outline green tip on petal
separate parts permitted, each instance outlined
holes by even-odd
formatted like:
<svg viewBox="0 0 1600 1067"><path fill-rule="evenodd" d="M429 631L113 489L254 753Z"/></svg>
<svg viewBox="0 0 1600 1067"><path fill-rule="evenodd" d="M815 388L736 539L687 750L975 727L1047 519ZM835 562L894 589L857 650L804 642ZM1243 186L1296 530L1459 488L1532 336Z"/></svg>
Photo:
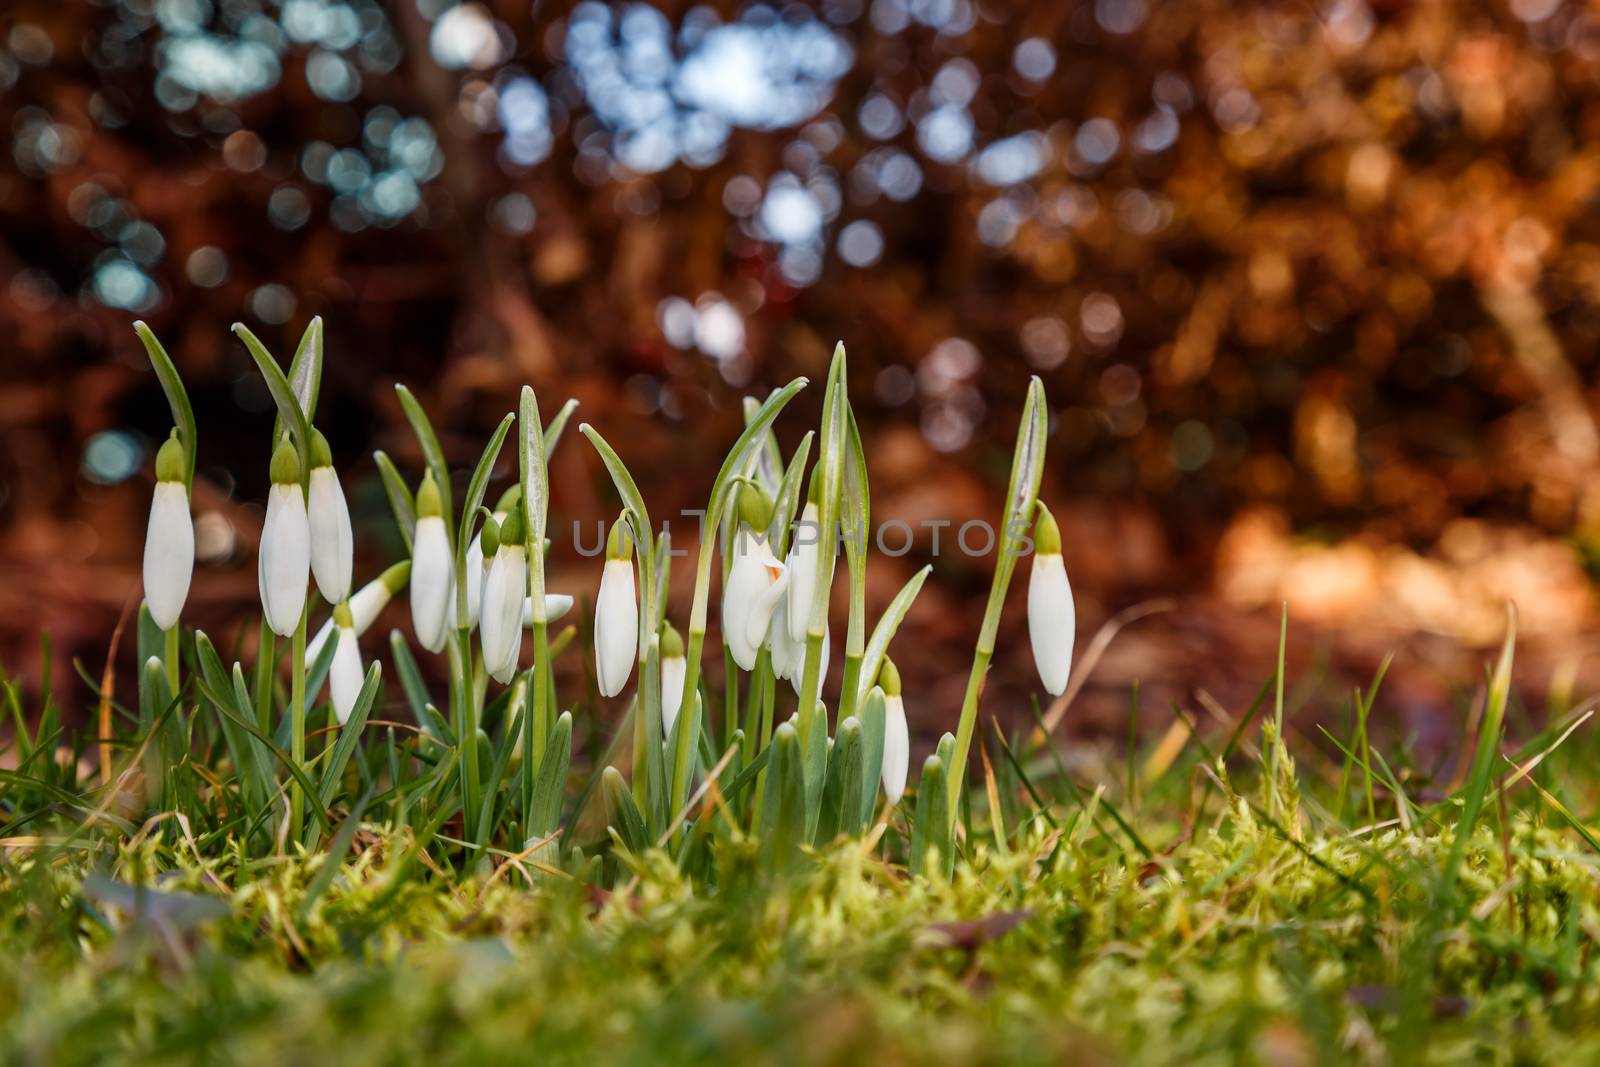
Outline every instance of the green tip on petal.
<svg viewBox="0 0 1600 1067"><path fill-rule="evenodd" d="M313 469L334 466L329 445L324 435L319 430L312 428L310 435L310 447L309 452L310 462Z"/></svg>
<svg viewBox="0 0 1600 1067"><path fill-rule="evenodd" d="M678 631L668 622L663 622L660 638L660 654L663 659L674 658L684 658L685 654L683 641Z"/></svg>
<svg viewBox="0 0 1600 1067"><path fill-rule="evenodd" d="M1040 501L1037 505L1037 516L1034 533L1035 553L1042 555L1060 555L1062 551L1060 532L1057 523L1049 509Z"/></svg>
<svg viewBox="0 0 1600 1067"><path fill-rule="evenodd" d="M398 594L408 584L411 568L411 561L407 559L394 564L382 572L377 580L381 582L391 596Z"/></svg>
<svg viewBox="0 0 1600 1067"><path fill-rule="evenodd" d="M439 491L430 470L425 473L417 493L415 502L416 508L416 514L419 519L430 517L442 517L442 503Z"/></svg>
<svg viewBox="0 0 1600 1067"><path fill-rule="evenodd" d="M333 619L337 627L344 628L353 628L353 619L347 602L336 605L333 611Z"/></svg>
<svg viewBox="0 0 1600 1067"><path fill-rule="evenodd" d="M624 513L614 522L608 536L606 554L607 561L629 559L632 549L632 539Z"/></svg>
<svg viewBox="0 0 1600 1067"><path fill-rule="evenodd" d="M755 483L746 481L739 484L738 495L739 520L754 531L765 532L771 524L773 512L773 503L762 488Z"/></svg>
<svg viewBox="0 0 1600 1067"><path fill-rule="evenodd" d="M883 691L885 696L898 696L902 693L900 676L897 668L891 659L885 657L882 664L878 675L877 684Z"/></svg>
<svg viewBox="0 0 1600 1067"><path fill-rule="evenodd" d="M279 443L272 457L270 468L271 482L275 485L298 485L300 481L300 464L296 450L286 435Z"/></svg>
<svg viewBox="0 0 1600 1067"><path fill-rule="evenodd" d="M813 469L812 476L808 484L807 503L820 505L822 474L820 465Z"/></svg>
<svg viewBox="0 0 1600 1067"><path fill-rule="evenodd" d="M492 511L502 514L510 512L521 498L521 490L520 485L513 484L502 494Z"/></svg>
<svg viewBox="0 0 1600 1067"><path fill-rule="evenodd" d="M187 457L175 427L169 437L162 445L158 451L155 464L156 479L161 482L182 482L186 480L187 472Z"/></svg>

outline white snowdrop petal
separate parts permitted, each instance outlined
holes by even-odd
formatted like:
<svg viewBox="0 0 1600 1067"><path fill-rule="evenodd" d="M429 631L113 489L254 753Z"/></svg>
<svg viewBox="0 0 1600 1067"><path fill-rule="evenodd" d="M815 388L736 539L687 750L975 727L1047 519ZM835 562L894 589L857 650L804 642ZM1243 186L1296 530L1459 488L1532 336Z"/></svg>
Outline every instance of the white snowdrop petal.
<svg viewBox="0 0 1600 1067"><path fill-rule="evenodd" d="M480 625L482 587L487 580L490 562L484 559L480 532L474 536L468 547L466 558L468 631ZM453 595L449 601L450 626L460 629L457 601Z"/></svg>
<svg viewBox="0 0 1600 1067"><path fill-rule="evenodd" d="M258 577L261 600L269 628L280 637L290 637L298 625L304 609L310 572L310 532L303 494L298 484L274 484L269 493L267 510L259 553Z"/></svg>
<svg viewBox="0 0 1600 1067"><path fill-rule="evenodd" d="M620 693L627 682L637 655L639 618L633 566L630 560L616 559L605 563L596 604L595 623L595 662L598 686L603 696L612 697Z"/></svg>
<svg viewBox="0 0 1600 1067"><path fill-rule="evenodd" d="M143 580L145 601L156 624L165 630L177 624L190 588L194 562L194 533L187 492L182 482L162 481L157 483L153 495L143 559Z"/></svg>
<svg viewBox="0 0 1600 1067"><path fill-rule="evenodd" d="M1075 637L1075 605L1061 555L1053 554L1034 555L1031 567L1028 594L1029 633L1034 659L1044 687L1053 696L1059 696L1065 691L1070 674Z"/></svg>
<svg viewBox="0 0 1600 1067"><path fill-rule="evenodd" d="M311 544L311 561L312 571L323 598L332 604L342 603L349 595L352 581L353 559L353 534L347 503L337 474L332 467L316 467L310 473L308 510Z"/></svg>
<svg viewBox="0 0 1600 1067"><path fill-rule="evenodd" d="M801 520L794 529L787 564L790 575L790 594L787 604L787 620L790 638L796 642L803 642L807 632L814 588L818 576L821 536L819 511L816 504L808 502L803 511Z"/></svg>
<svg viewBox="0 0 1600 1067"><path fill-rule="evenodd" d="M885 698L885 730L881 778L884 791L890 805L897 804L903 795L909 767L909 735L902 695L893 695Z"/></svg>
<svg viewBox="0 0 1600 1067"><path fill-rule="evenodd" d="M356 634L352 628L340 627L329 677L332 703L340 725L347 723L358 698L364 682L364 674Z"/></svg>
<svg viewBox="0 0 1600 1067"><path fill-rule="evenodd" d="M547 623L556 621L566 615L572 608L574 601L573 596L562 594L546 594L544 597L545 619ZM533 606L531 596L524 598L522 625L527 628L533 624Z"/></svg>
<svg viewBox="0 0 1600 1067"><path fill-rule="evenodd" d="M804 671L807 641L803 640L793 645L793 656L789 678L797 696L800 694L804 679ZM819 682L818 687L820 697L821 682L826 679L830 656L831 636L831 627L825 632L821 646L818 673Z"/></svg>
<svg viewBox="0 0 1600 1067"><path fill-rule="evenodd" d="M526 578L525 550L521 545L501 547L496 554L484 583L479 621L485 668L496 680L506 684L514 674L521 645Z"/></svg>
<svg viewBox="0 0 1600 1067"><path fill-rule="evenodd" d="M430 652L437 652L443 649L446 637L446 625L450 617L449 604L453 597L453 568L450 556L448 533L440 516L426 516L418 520L414 534L412 571L409 584L413 627L419 643Z"/></svg>
<svg viewBox="0 0 1600 1067"><path fill-rule="evenodd" d="M682 705L683 688L686 671L686 659L677 655L661 659L661 691L663 731L665 739L670 739L673 728Z"/></svg>

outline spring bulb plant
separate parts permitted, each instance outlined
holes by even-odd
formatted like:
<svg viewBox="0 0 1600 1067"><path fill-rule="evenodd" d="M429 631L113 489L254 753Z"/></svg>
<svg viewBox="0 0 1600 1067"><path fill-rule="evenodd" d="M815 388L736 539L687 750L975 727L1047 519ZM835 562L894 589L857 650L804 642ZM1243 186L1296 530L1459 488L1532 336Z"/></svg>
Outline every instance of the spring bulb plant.
<svg viewBox="0 0 1600 1067"><path fill-rule="evenodd" d="M165 632L177 626L190 589L194 566L194 529L190 506L183 447L175 430L159 450L155 461L156 484L152 498L143 557L142 572L146 606L156 625Z"/></svg>
<svg viewBox="0 0 1600 1067"><path fill-rule="evenodd" d="M235 795L245 855L315 847L335 834L337 817L407 820L420 847L486 871L497 856L521 856L540 871L604 880L619 877L659 848L688 873L714 880L719 851L750 839L775 868L839 837L886 836L928 878L950 870L980 695L1010 577L1031 546L1028 629L1044 689L1059 697L1070 676L1075 620L1055 519L1038 498L1046 428L1042 385L1032 382L1014 456L995 575L956 732L943 738L914 783L902 676L888 650L932 568L915 572L872 624L866 613L869 495L864 449L848 396L846 350L836 347L822 390L822 421L785 454L773 428L791 400L812 383L801 377L745 405L745 424L711 483L686 614L670 619L666 591L675 552L666 534L655 535L644 497L623 459L592 425L578 427L609 476L622 510L609 529L593 603L592 670L598 696L618 700L617 766L588 749L580 766L607 766L573 799L575 718L591 737L607 716L557 684L557 664L577 642L574 626L559 626L575 598L548 589L550 461L576 404L568 400L546 425L534 390L525 386L462 482L418 398L402 384L395 389L423 461L410 477L381 451L373 457L408 556L357 588L355 536L334 452L314 422L323 364L323 325L313 319L286 369L247 328L234 327L275 401L268 498L257 563L262 614L253 667L225 663L205 633L180 629L195 561L191 509L196 443L193 413L173 363L143 323L136 326L172 408L174 432L158 453L145 554L140 721L160 742L140 747L148 801L156 807L195 787L185 745L223 744L236 778L220 787ZM381 615L405 591L411 627L388 632L387 650L361 647ZM581 838L579 817L591 802L605 808L603 839ZM399 703L416 723L407 734L373 709ZM845 615L833 618L832 590L842 569L849 593ZM843 624L842 667L832 663L834 623ZM385 663L400 685L392 697L383 692ZM488 495L509 466L512 483ZM308 641L308 619L327 610ZM714 591L720 627L709 627ZM703 672L708 643L717 667Z"/></svg>
<svg viewBox="0 0 1600 1067"><path fill-rule="evenodd" d="M640 607L637 595L630 539L624 521L620 520L613 525L607 541L606 556L596 600L594 628L595 671L601 696L614 697L626 686L632 671L638 647Z"/></svg>
<svg viewBox="0 0 1600 1067"><path fill-rule="evenodd" d="M1049 509L1039 501L1034 531L1034 548L1031 561L1027 600L1029 635L1035 663L1045 689L1055 698L1065 693L1069 677L1075 638L1075 606L1062 555L1059 527Z"/></svg>
<svg viewBox="0 0 1600 1067"><path fill-rule="evenodd" d="M455 590L448 531L443 517L440 493L430 471L425 475L416 496L415 532L413 536L410 602L413 631L418 641L426 651L437 653L443 649Z"/></svg>

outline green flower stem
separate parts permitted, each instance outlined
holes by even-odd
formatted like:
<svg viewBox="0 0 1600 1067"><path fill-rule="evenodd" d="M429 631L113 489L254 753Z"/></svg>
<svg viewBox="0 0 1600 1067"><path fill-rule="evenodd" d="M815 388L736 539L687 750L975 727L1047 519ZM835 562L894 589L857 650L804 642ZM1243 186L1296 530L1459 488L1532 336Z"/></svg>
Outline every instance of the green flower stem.
<svg viewBox="0 0 1600 1067"><path fill-rule="evenodd" d="M175 695L180 692L180 624L176 624L164 632L164 665L171 692Z"/></svg>
<svg viewBox="0 0 1600 1067"><path fill-rule="evenodd" d="M842 722L856 713L861 668L865 650L865 553L863 545L861 551L846 551L849 583L849 603L842 683L838 715L838 720Z"/></svg>
<svg viewBox="0 0 1600 1067"><path fill-rule="evenodd" d="M255 674L255 688L257 724L264 734L271 736L273 728L272 720L273 672L276 656L276 637L263 616L260 626Z"/></svg>
<svg viewBox="0 0 1600 1067"><path fill-rule="evenodd" d="M740 696L740 681L737 665L734 661L731 650L724 643L724 678L725 682L723 708L724 730L723 747L724 751L732 744L739 719L738 711L741 703ZM728 567L724 567L724 581L726 581Z"/></svg>
<svg viewBox="0 0 1600 1067"><path fill-rule="evenodd" d="M982 690L992 656L1003 603L1021 551L1027 526L1031 523L1042 477L1047 419L1042 381L1036 375L1031 381L1015 447L997 563L975 653L950 761L946 762L948 797L946 813L952 829L960 808L960 795L966 781L968 760Z"/></svg>
<svg viewBox="0 0 1600 1067"><path fill-rule="evenodd" d="M753 753L746 759L753 759L755 754L766 750L772 742L776 693L776 678L771 668L769 652L764 648L759 655L753 689L759 686L760 694L758 706L759 723L758 730L748 732L752 736L759 734L758 741ZM752 796L750 827L759 827L769 765L758 772L755 789L746 794Z"/></svg>
<svg viewBox="0 0 1600 1067"><path fill-rule="evenodd" d="M467 836L475 835L478 819L480 782L478 762L477 729L478 716L471 679L471 639L469 630L460 628L450 631L447 637L448 664L450 673L449 687L453 725L459 746L462 795L463 827ZM459 618L465 618L464 607Z"/></svg>
<svg viewBox="0 0 1600 1067"><path fill-rule="evenodd" d="M719 528L747 462L763 444L765 434L782 409L805 386L807 379L800 377L773 393L750 421L728 454L714 481L702 530L713 531ZM683 695L681 709L688 710L698 688L709 600L712 554L716 547L716 537L702 536L697 560L695 585L689 625Z"/></svg>
<svg viewBox="0 0 1600 1067"><path fill-rule="evenodd" d="M302 612L292 639L291 652L291 737L291 759L297 768L305 768L306 683L305 668L306 635L308 606ZM301 840L304 812L304 795L297 779L290 782L290 815L289 840Z"/></svg>
<svg viewBox="0 0 1600 1067"><path fill-rule="evenodd" d="M524 793L524 812L531 812L533 786L537 769L544 759L551 728L550 707L550 663L547 621L536 620L532 626L534 645L534 663L528 683L532 690L531 697L532 714L524 719Z"/></svg>
<svg viewBox="0 0 1600 1067"><path fill-rule="evenodd" d="M818 500L817 565L807 617L806 655L803 661L799 699L799 740L801 753L810 753L811 731L816 725L816 705L820 688L821 647L827 633L827 618L838 553L838 532L848 406L845 391L845 353L842 343L836 346L828 376L819 435L820 453L818 464L813 470L811 490ZM816 811L815 798L807 794L807 811Z"/></svg>

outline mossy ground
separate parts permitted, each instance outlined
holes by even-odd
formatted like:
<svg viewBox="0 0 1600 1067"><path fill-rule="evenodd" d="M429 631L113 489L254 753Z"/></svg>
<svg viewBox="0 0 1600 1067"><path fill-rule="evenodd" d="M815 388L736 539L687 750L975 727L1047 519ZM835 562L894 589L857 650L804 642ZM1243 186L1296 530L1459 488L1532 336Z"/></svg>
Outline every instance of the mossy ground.
<svg viewBox="0 0 1600 1067"><path fill-rule="evenodd" d="M172 820L137 843L91 831L67 847L9 847L0 861L0 1060L10 1063L498 1063L502 1062L647 1063L1574 1063L1600 1060L1600 989L1592 947L1600 931L1600 863L1587 842L1527 780L1487 806L1447 899L1439 885L1450 860L1452 802L1416 811L1410 827L1348 833L1280 789L1278 819L1265 818L1261 792L1240 795L1200 761L1168 771L1168 793L1114 809L1097 797L1037 809L1001 856L991 838L972 837L949 885L910 877L869 840L798 855L786 873L764 871L756 847L723 849L714 888L684 880L663 853L619 871L613 890L569 878L463 877L427 861L399 879L400 841L371 823L320 897L302 907L325 857L238 864L225 853L197 858Z"/></svg>

